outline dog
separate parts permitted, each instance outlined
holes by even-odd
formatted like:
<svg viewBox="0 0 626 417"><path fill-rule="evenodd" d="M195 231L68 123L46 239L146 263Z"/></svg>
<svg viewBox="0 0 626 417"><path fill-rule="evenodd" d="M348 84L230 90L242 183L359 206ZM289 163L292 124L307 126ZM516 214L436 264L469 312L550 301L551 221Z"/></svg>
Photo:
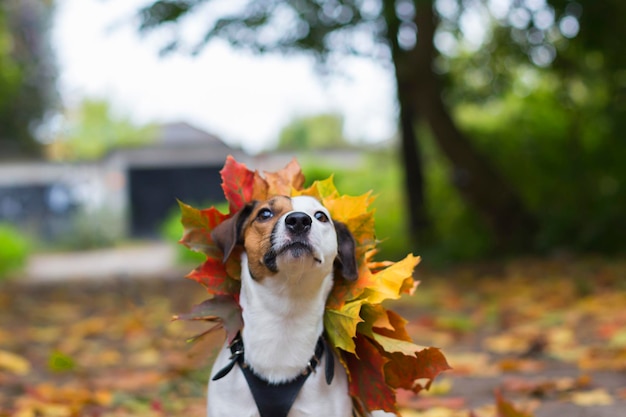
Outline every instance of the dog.
<svg viewBox="0 0 626 417"><path fill-rule="evenodd" d="M324 327L323 318L326 301L335 279L356 280L358 275L355 254L355 240L345 225L332 219L328 211L317 199L307 196L275 196L266 201L249 203L234 215L216 227L212 233L212 239L224 254L224 262L228 259L236 246L242 246L240 303L244 325L238 337L231 344L227 342L216 358L209 383L207 412L209 417L298 417L302 416L349 417L353 416L353 405L348 389L348 378L345 370L323 338Z"/></svg>

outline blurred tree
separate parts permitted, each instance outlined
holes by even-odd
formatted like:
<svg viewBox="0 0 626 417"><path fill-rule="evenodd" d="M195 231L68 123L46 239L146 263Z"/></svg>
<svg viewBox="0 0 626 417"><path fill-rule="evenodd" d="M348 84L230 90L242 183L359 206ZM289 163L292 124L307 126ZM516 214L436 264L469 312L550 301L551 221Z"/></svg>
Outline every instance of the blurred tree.
<svg viewBox="0 0 626 417"><path fill-rule="evenodd" d="M208 29L200 42L192 48L197 52L208 42L216 38L226 39L232 46L246 48L259 53L277 51L288 53L305 51L314 54L322 63L338 54L354 54L392 62L396 74L402 143L401 155L405 172L405 183L410 210L410 232L414 238L423 238L429 224L426 212L422 163L414 126L421 120L427 121L440 147L452 163L454 183L463 196L478 209L491 226L501 247L508 248L528 246L534 227L534 220L524 207L517 194L484 158L478 154L468 139L458 128L450 115L442 94L442 84L434 68L438 52L433 43L439 18L433 9L433 1L417 0L377 1L342 0L327 1L305 0L282 1L274 0L240 2L236 4L203 0L159 0L142 9L140 29L146 31L181 20L192 12L212 17L207 20ZM182 48L180 38L174 38L162 50L167 51Z"/></svg>
<svg viewBox="0 0 626 417"><path fill-rule="evenodd" d="M278 148L290 150L303 149L316 149L345 148L350 146L343 133L343 117L337 114L320 114L311 116L297 117L280 131L279 138Z"/></svg>
<svg viewBox="0 0 626 417"><path fill-rule="evenodd" d="M76 109L68 111L61 123L60 131L54 141L50 145L48 151L50 159L63 160L87 160L100 158L109 151L116 148L137 146L151 142L156 136L156 127L151 125L143 126L138 126L127 118L115 114L109 103L103 100L91 99L85 99Z"/></svg>
<svg viewBox="0 0 626 417"><path fill-rule="evenodd" d="M37 0L5 0L0 3L0 157L33 156L39 154L40 148L34 133L37 127L56 103L57 97L55 88L56 72L54 59L49 43L49 27L53 11L53 2Z"/></svg>
<svg viewBox="0 0 626 417"><path fill-rule="evenodd" d="M545 213L539 199L552 197L546 187L535 193L517 168L523 162L540 166L543 178L556 176L554 171L576 173L570 165L565 165L564 147L549 148L529 135L562 139L571 136L581 139L563 144L580 150L595 140L598 151L593 154L578 152L576 159L602 160L607 144L619 145L623 140L626 74L622 44L626 29L621 19L626 11L626 2L619 0L595 1L589 0L342 0L241 1L236 3L202 0L159 0L141 10L141 30L148 30L181 20L191 13L208 15L206 35L191 50L197 51L214 38L226 39L231 45L259 52L310 52L323 63L331 63L336 55L347 54L365 56L391 63L396 76L403 160L412 234L421 237L428 224L424 195L421 140L415 126L428 126L441 153L449 160L451 180L460 194L490 225L497 246L502 249L528 248L535 242L538 219ZM520 106L514 122L487 135L467 118L463 129L450 109L463 110L468 102L480 107L500 99L512 104L516 96ZM604 177L600 188L596 176L577 176L591 188L618 189L620 182L612 174ZM533 111L550 102L549 114L573 121L552 130L559 123ZM526 159L514 152L499 152L507 147L522 153L529 142L535 146ZM165 46L164 51L185 47L178 37ZM554 203L551 210L558 212L559 205ZM597 197L598 206L607 199ZM568 228L577 223L571 218ZM559 107L572 112L559 112Z"/></svg>
<svg viewBox="0 0 626 417"><path fill-rule="evenodd" d="M626 193L622 192L626 181L626 143L623 132L626 127L626 55L620 39L626 39L626 28L620 17L626 13L626 2L611 0L605 2L552 0L534 1L513 2L511 8L493 16L495 23L478 51L458 52L457 36L452 28L458 17L451 13L443 19L441 37L449 41L447 51L437 65L447 81L447 98L455 104L457 120L474 138L474 144L496 164L498 168L521 193L525 202L537 216L540 226L536 244L541 249L563 248L584 251L619 251L625 248L622 230L626 229Z"/></svg>

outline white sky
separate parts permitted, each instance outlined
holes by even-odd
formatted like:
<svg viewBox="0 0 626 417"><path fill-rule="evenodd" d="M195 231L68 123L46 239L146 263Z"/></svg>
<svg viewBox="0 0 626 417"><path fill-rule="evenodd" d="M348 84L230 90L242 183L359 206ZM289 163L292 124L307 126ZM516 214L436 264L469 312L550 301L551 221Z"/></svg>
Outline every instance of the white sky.
<svg viewBox="0 0 626 417"><path fill-rule="evenodd" d="M350 59L342 63L342 70L348 77L337 76L324 80L315 74L312 61L304 57L283 58L277 55L260 57L234 51L223 43L211 43L196 57L174 54L164 58L157 56L160 44L156 36L143 37L137 36L137 25L127 19L148 0L59 0L53 30L53 42L59 66L59 86L64 104L71 107L86 97L108 99L117 111L126 113L139 123L185 121L219 136L228 143L242 146L246 151L255 152L269 148L276 140L280 129L296 116L337 110L346 117L346 135L351 139L374 142L388 139L396 130L393 74L380 66L365 60ZM120 22L114 30L110 28Z"/></svg>

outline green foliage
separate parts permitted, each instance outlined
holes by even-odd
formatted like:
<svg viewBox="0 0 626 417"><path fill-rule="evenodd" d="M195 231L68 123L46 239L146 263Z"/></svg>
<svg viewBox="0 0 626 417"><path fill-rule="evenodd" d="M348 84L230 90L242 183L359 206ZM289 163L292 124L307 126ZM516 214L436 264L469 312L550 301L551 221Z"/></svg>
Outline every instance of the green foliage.
<svg viewBox="0 0 626 417"><path fill-rule="evenodd" d="M8 224L4 223L0 223L0 280L6 279L16 272L26 264L30 248L30 244L20 231Z"/></svg>
<svg viewBox="0 0 626 417"><path fill-rule="evenodd" d="M388 59L389 54L379 53L394 42L391 23L405 22L417 7L436 6L438 40L452 40L451 50L438 55L439 41L432 50L433 67L443 80L445 102L453 111L455 122L447 127L465 132L489 163L518 191L523 202L539 222L539 232L530 250L559 250L617 252L626 249L622 231L626 229L626 184L626 144L623 139L626 128L626 56L622 47L626 27L623 23L626 1L550 0L540 4L526 0L514 2L497 18L491 1L474 2L471 7L463 7L459 1L455 12L446 11L436 2L412 2L414 7L372 7L366 2L335 2L320 8L318 1L306 0L281 5L275 0L264 2L243 2L228 16L218 16L207 24L207 30L198 47L216 38L253 51L308 52L323 60L330 54L359 54ZM495 244L481 219L451 184L454 170L435 146L428 132L419 134L425 168L427 206L433 229L432 248L417 248L418 254L431 249L442 258L467 259L491 254ZM390 236L389 245L407 245L401 174L392 156L386 159L377 155L376 160L354 171L335 167L309 167L308 179L323 178L335 171L338 189L353 195L373 189L382 196L375 203L383 214L377 218L379 237ZM206 0L161 0L142 9L142 29L149 30L178 20ZM485 41L480 47L467 47L467 35L461 25L463 18L476 11L483 16L493 15L486 24ZM282 148L305 149L317 146L305 133L313 129L296 120L281 139ZM427 85L420 71L412 71L412 84ZM276 19L277 9L291 20ZM292 30L274 31L278 23ZM459 164L456 171L469 169ZM326 131L324 139L333 136ZM563 24L568 19L570 30Z"/></svg>
<svg viewBox="0 0 626 417"><path fill-rule="evenodd" d="M86 250L98 248L110 247L121 241L124 234L123 225L123 221L120 213L117 213L105 207L94 210L89 210L81 209L73 214L69 232L59 239L58 243L55 243L55 247L66 250Z"/></svg>
<svg viewBox="0 0 626 417"><path fill-rule="evenodd" d="M66 117L66 126L50 148L50 155L53 159L68 160L83 160L96 159L101 157L114 148L139 146L151 142L155 137L157 132L155 126L137 126L127 117L116 115L109 103L103 100L91 99L85 99L75 111L68 113Z"/></svg>
<svg viewBox="0 0 626 417"><path fill-rule="evenodd" d="M367 8L354 1L326 2L322 8L318 0L306 0L295 2L286 2L277 0L263 1L249 0L235 3L224 13L214 13L214 18L206 20L207 25L203 34L193 41L179 37L179 31L172 31L163 37L165 43L163 51L187 48L197 52L210 41L216 39L223 39L234 47L243 48L260 53L271 51L279 51L284 53L307 51L324 58L332 51L340 49L348 53L367 53L367 42L360 42L361 38L357 36L332 36L339 32L357 31L367 25L375 25L378 15L371 11L377 6ZM188 16L198 9L209 0L158 0L148 4L138 12L140 31L153 31L163 26L182 22Z"/></svg>
<svg viewBox="0 0 626 417"><path fill-rule="evenodd" d="M301 117L296 118L281 130L279 137L278 149L295 150L326 149L344 147L348 147L349 145L343 134L343 118L341 115L330 113L332 114L323 114Z"/></svg>
<svg viewBox="0 0 626 417"><path fill-rule="evenodd" d="M338 190L344 194L359 195L371 190L377 197L371 206L376 210L375 221L377 238L381 240L378 259L398 260L410 251L423 257L428 264L441 264L446 262L479 258L488 255L492 244L488 232L474 211L467 207L449 181L449 167L442 155L437 151L431 138L424 132L423 137L428 209L432 223L432 237L427 244L423 244L416 248L412 246L410 237L407 232L407 217L402 174L397 155L389 149L368 153L364 163L354 169L329 165L323 165L313 160L301 159L304 173L308 184L334 175L334 180Z"/></svg>
<svg viewBox="0 0 626 417"><path fill-rule="evenodd" d="M430 263L441 264L452 261L476 259L487 256L491 251L493 247L491 235L485 224L481 220L477 212L467 205L451 182L452 174L452 169L446 158L442 154L435 145L434 140L427 131L420 129L419 135L422 139L423 159L425 176L427 209L431 223L431 229L432 238L429 247L423 249L423 257Z"/></svg>
<svg viewBox="0 0 626 417"><path fill-rule="evenodd" d="M609 98L607 87L600 79L595 81L582 79L560 80L549 72L532 70L534 80L521 95L513 88L501 97L494 97L487 102L460 104L457 109L458 120L472 135L484 153L490 157L510 182L521 192L526 203L540 221L540 230L535 248L544 251L556 248L580 251L596 251L609 252L623 250L625 246L622 231L626 229L626 196L619 190L626 182L626 145L616 132L613 123L605 111Z"/></svg>
<svg viewBox="0 0 626 417"><path fill-rule="evenodd" d="M537 28L532 18L527 29L512 28L503 24L496 25L485 46L478 51L441 59L448 84L447 96L455 109L456 119L463 130L469 134L482 152L520 193L525 203L539 221L539 230L533 250L618 253L626 249L622 231L626 228L626 194L622 191L626 180L626 144L622 138L626 126L626 104L621 93L625 85L626 59L619 40L626 29L618 17L626 11L626 3L616 0L606 2L550 0L549 5L555 8L555 22L548 27ZM559 25L565 17L575 20L581 27L574 37L564 36ZM533 57L540 50L554 52L553 60L539 65Z"/></svg>

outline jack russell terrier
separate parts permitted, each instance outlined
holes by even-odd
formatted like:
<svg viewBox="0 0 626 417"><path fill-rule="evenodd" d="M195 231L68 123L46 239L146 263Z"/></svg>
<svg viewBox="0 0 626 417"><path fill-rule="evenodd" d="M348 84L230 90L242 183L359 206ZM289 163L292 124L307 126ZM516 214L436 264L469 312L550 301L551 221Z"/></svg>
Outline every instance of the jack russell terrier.
<svg viewBox="0 0 626 417"><path fill-rule="evenodd" d="M249 203L233 216L216 227L212 234L213 240L224 253L224 262L228 259L234 247L241 244L244 250L241 256L241 284L240 301L244 326L238 337L220 351L213 368L208 391L208 417L293 417L308 416L331 417L351 417L353 413L352 401L348 391L348 380L345 370L325 341L323 317L327 298L336 277L354 281L357 277L354 238L344 224L332 220L328 211L314 197L302 196L295 197L277 196L266 201Z"/></svg>

